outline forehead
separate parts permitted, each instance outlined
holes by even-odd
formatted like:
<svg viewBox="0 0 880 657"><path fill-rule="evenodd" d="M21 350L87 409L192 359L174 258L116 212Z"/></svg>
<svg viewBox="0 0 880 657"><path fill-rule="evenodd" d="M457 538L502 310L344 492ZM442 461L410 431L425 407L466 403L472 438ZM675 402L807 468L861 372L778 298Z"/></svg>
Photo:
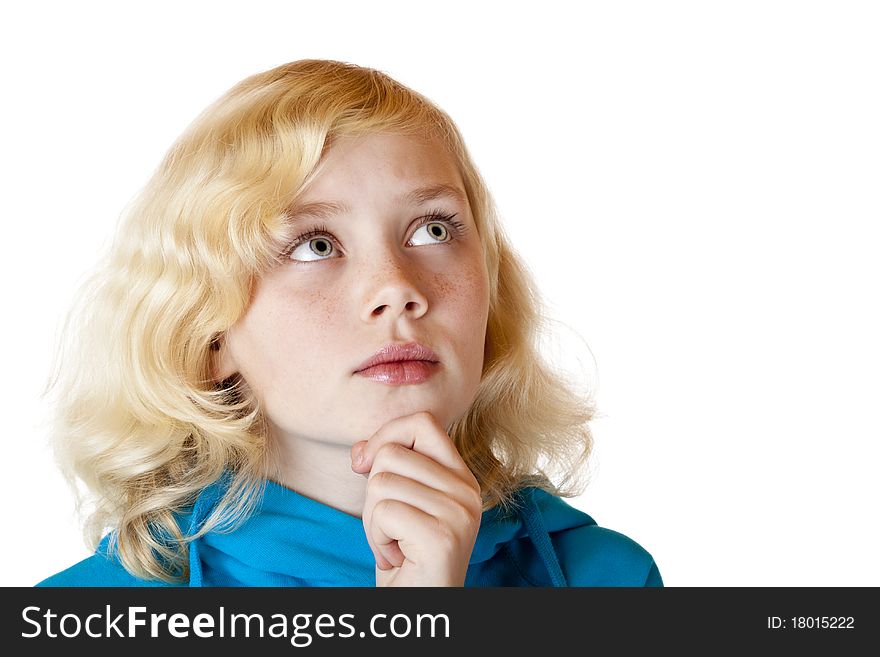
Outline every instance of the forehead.
<svg viewBox="0 0 880 657"><path fill-rule="evenodd" d="M389 190L396 198L409 193L415 188L438 186L462 187L461 177L455 162L440 140L389 133L378 133L364 136L343 136L336 138L324 155L312 179L299 196L300 203L333 199L345 202L343 196L378 187Z"/></svg>

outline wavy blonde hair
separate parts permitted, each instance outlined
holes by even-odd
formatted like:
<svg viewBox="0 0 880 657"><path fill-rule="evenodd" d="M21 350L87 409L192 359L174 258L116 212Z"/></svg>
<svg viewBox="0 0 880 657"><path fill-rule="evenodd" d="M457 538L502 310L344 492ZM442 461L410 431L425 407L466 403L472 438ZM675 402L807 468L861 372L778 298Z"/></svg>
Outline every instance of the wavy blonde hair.
<svg viewBox="0 0 880 657"><path fill-rule="evenodd" d="M221 382L212 378L216 339L245 313L255 281L276 264L291 235L285 212L314 175L322 156L337 136L388 131L439 138L459 167L490 274L490 301L482 382L470 408L448 432L482 488L485 509L512 505L515 491L530 484L566 498L582 492L593 439L588 424L595 411L590 397L579 392L542 358L537 340L547 326L533 278L509 243L498 220L493 202L453 120L425 97L376 70L336 61L302 59L244 79L206 109L175 142L150 180L123 214L111 247L77 293L64 325L45 395L52 396L51 433L59 463L76 494L78 511L86 516L85 537L93 549L107 530L124 568L140 578L179 581L188 577L188 543L209 531L231 531L255 509L273 461L267 424L257 399L239 374ZM203 488L226 476L229 484L218 505L194 535L186 535L181 518Z"/></svg>

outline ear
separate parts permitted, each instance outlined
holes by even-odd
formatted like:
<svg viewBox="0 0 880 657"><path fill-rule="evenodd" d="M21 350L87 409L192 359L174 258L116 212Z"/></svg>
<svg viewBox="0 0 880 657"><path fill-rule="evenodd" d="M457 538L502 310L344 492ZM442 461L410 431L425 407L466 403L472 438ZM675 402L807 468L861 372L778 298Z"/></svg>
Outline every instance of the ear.
<svg viewBox="0 0 880 657"><path fill-rule="evenodd" d="M213 380L218 384L238 372L238 367L228 347L225 334L217 334L210 345L211 365L211 371Z"/></svg>

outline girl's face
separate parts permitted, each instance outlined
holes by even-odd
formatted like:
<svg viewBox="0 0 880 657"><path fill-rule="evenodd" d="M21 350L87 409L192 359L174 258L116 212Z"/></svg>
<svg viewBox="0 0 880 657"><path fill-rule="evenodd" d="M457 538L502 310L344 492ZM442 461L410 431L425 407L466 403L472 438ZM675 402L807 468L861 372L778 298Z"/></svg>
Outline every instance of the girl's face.
<svg viewBox="0 0 880 657"><path fill-rule="evenodd" d="M430 411L445 428L465 413L476 394L482 371L489 301L488 274L477 231L456 165L440 143L383 132L364 137L340 137L326 153L324 168L302 193L293 211L296 237L281 264L259 281L246 314L228 330L215 372L219 380L239 372L262 403L273 431L283 439L309 439L348 445L367 438L388 420L422 410ZM395 385L354 373L362 363L384 345L418 342L432 350L439 361L425 381Z"/></svg>

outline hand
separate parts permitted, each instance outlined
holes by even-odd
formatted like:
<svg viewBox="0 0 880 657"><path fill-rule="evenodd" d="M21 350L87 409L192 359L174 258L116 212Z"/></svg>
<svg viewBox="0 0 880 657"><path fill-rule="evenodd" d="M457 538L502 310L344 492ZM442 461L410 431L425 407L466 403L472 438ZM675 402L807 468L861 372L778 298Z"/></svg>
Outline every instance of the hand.
<svg viewBox="0 0 880 657"><path fill-rule="evenodd" d="M352 447L353 470L368 477L366 497L362 515L367 538L376 559L376 586L463 586L467 569L479 529L482 515L482 502L479 484L459 454L452 441L431 413L424 411L390 420L365 441L360 441ZM362 455L360 462L354 463L359 449Z"/></svg>

